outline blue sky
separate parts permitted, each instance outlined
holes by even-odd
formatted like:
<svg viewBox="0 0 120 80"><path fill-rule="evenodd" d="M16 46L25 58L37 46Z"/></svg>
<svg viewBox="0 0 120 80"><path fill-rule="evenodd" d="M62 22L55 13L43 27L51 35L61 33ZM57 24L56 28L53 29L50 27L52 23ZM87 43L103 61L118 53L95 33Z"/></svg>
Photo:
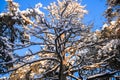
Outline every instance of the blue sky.
<svg viewBox="0 0 120 80"><path fill-rule="evenodd" d="M90 22L94 22L94 29L100 29L98 28L102 27L103 23L105 22L105 18L104 18L103 14L106 8L106 7L105 3L106 5L105 0L82 0L82 4L86 4L86 9L87 9L89 13L85 16L84 21L89 24Z"/></svg>
<svg viewBox="0 0 120 80"><path fill-rule="evenodd" d="M105 18L103 17L103 13L106 8L105 4L105 0L82 0L82 5L86 5L86 9L87 9L89 13L85 16L84 21L84 22L88 24L92 22L94 22L94 30L99 29L101 28L99 27L102 27L104 21L105 23ZM14 0L14 1L19 3L20 5L20 9L22 9L22 10L27 8L30 7L28 8L33 7L34 7L34 5L40 2L44 5L42 6L46 6L50 4L50 2L53 2L57 0ZM5 11L6 5L6 4L5 0L0 0L0 12Z"/></svg>

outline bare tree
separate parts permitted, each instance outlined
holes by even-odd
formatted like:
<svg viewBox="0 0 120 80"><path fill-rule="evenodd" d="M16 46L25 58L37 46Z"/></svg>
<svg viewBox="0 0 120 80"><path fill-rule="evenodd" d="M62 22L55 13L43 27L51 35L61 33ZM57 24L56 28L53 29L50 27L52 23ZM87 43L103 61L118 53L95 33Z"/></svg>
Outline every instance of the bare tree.
<svg viewBox="0 0 120 80"><path fill-rule="evenodd" d="M11 72L9 79L11 80L26 79L26 80L38 78L38 79L59 80L70 80L74 79L78 80L89 79L87 80L101 79L101 80L110 78L119 72L119 62L120 58L119 54L120 52L119 29L118 25L120 24L119 18L115 21L110 21L111 24L104 24L102 30L93 32L91 29L92 25L87 26L82 23L82 20L87 12L84 8L86 7L81 5L78 1L74 0L57 0L57 2L54 2L50 4L50 5L46 7L42 7L41 3L37 4L34 9L28 9L21 11L19 8L18 4L14 2L11 0L7 0L8 4L9 11L6 13L1 13L0 16L4 23L5 20L7 21L5 23L10 22L10 24L12 28L16 26L20 28L17 28L22 35L19 35L20 39L21 41L16 42L12 44L9 44L14 47L12 47L12 51L21 51L21 49L23 49L27 48L28 50L29 51L21 56L19 54L15 54L13 55L13 59L11 61L5 62L0 63L0 65L6 65L12 63L13 65L12 67L1 73L6 73ZM48 15L41 11L40 8L44 8L48 11ZM38 52L34 52L33 49L35 48L39 49ZM35 46L34 48L30 48L31 46ZM15 30L16 35L18 35ZM10 17L10 20L7 18ZM12 20L13 23L11 23Z"/></svg>
<svg viewBox="0 0 120 80"><path fill-rule="evenodd" d="M28 47L32 45L38 45L41 47L39 52L34 53L30 50L29 49L29 54L23 56L15 55L16 59L13 60L13 61L5 63L6 64L10 63L14 63L15 66L12 69L8 70L9 71L15 71L11 74L11 78L9 79L18 78L16 77L20 78L24 75L23 79L27 74L22 74L23 71L24 73L24 69L22 72L21 69L28 67L27 68L25 71L29 72L30 71L29 75L32 75L38 73L41 78L55 78L53 77L60 79L60 80L67 79L67 76L69 76L73 77L73 73L66 73L64 72L70 69L71 67L71 70L74 63L75 65L75 60L77 56L76 53L76 49L77 51L76 43L77 45L79 40L82 32L86 32L88 31L87 27L84 26L81 21L85 13L88 11L84 10L84 6L81 6L77 1L67 0L69 1L62 0L64 1L57 1L57 5L56 3L53 3L49 6L45 8L49 11L49 15L47 16L40 11L39 8L43 6L40 3L36 5L34 9L28 9L24 11L19 11L18 5L12 1L10 0L8 0L9 10L10 12L1 14L1 17L4 17L5 15L9 16L8 15L17 22L17 21L22 22L18 24L22 26L24 37L22 40L26 41L20 44L14 44L14 48L13 50L21 49L25 47ZM29 37L29 35L33 36L39 39L40 40L36 42L31 40L30 42ZM36 58L37 56L38 58L38 59ZM19 72L20 69L21 72ZM13 25L15 24L10 24ZM35 23L34 21L35 19Z"/></svg>

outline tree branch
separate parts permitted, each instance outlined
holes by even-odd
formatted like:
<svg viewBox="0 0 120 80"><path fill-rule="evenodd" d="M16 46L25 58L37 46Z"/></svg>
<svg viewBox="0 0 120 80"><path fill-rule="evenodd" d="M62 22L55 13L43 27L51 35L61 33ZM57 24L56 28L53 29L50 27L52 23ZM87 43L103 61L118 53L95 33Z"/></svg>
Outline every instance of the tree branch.
<svg viewBox="0 0 120 80"><path fill-rule="evenodd" d="M68 75L76 80L83 80L81 79L80 79L71 74Z"/></svg>
<svg viewBox="0 0 120 80"><path fill-rule="evenodd" d="M53 58L47 57L46 58L42 58L38 60L27 62L24 64L16 68L8 70L8 71L3 72L3 73L7 73L13 71L14 71L22 67L28 65L26 64L31 64L37 62L47 60L54 60L60 63L60 62L57 58Z"/></svg>
<svg viewBox="0 0 120 80"><path fill-rule="evenodd" d="M88 77L87 80L92 80L97 78L106 77L110 77L115 74L115 73L120 72L120 71L112 71L114 72L110 72L102 73L91 76Z"/></svg>

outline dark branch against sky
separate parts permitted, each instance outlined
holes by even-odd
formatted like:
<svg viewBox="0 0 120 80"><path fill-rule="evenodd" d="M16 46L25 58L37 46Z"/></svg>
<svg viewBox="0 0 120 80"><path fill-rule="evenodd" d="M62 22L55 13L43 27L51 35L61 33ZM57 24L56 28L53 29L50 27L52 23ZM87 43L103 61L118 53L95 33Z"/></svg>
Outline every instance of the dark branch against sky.
<svg viewBox="0 0 120 80"><path fill-rule="evenodd" d="M85 16L84 21L84 22L88 24L93 23L94 23L94 30L99 29L100 29L105 21L105 19L103 15L104 12L106 8L105 3L105 1L103 0L82 0L82 4L81 2L82 5L86 5L86 9L88 10L88 14ZM14 1L19 3L20 5L20 9L23 10L27 8L31 8L35 6L35 4L39 3L39 2L43 4L44 7L48 5L52 2L55 2L57 0L26 0L28 1L22 0L14 0ZM7 5L5 1L6 0L0 0L0 12L1 12L5 11L6 5Z"/></svg>

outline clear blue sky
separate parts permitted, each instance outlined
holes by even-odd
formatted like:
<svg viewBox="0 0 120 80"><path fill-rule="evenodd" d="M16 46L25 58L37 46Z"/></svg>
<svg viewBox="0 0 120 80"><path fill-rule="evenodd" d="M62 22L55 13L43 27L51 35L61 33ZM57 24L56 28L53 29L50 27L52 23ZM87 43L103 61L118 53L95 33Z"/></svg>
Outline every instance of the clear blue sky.
<svg viewBox="0 0 120 80"><path fill-rule="evenodd" d="M86 4L86 8L88 11L89 12L85 17L84 21L89 24L89 22L94 22L95 26L94 24L94 29L99 29L101 26L102 28L103 22L105 22L105 19L103 15L103 14L106 8L106 4L105 6L106 2L105 1L107 0L82 0L82 4Z"/></svg>
<svg viewBox="0 0 120 80"><path fill-rule="evenodd" d="M90 12L85 16L84 21L85 22L88 24L91 22L94 22L95 26L94 24L94 29L98 29L102 26L105 19L102 15L103 15L104 10L106 9L105 4L105 0L82 0L82 4L84 5L88 5L86 7L86 9ZM44 5L42 6L46 6L50 4L50 2L57 1L55 0L14 0L14 1L19 3L20 5L20 9L22 9L22 10L27 8L30 7L34 7L34 5L40 2ZM0 12L3 11L5 11L6 4L5 0L0 0Z"/></svg>

